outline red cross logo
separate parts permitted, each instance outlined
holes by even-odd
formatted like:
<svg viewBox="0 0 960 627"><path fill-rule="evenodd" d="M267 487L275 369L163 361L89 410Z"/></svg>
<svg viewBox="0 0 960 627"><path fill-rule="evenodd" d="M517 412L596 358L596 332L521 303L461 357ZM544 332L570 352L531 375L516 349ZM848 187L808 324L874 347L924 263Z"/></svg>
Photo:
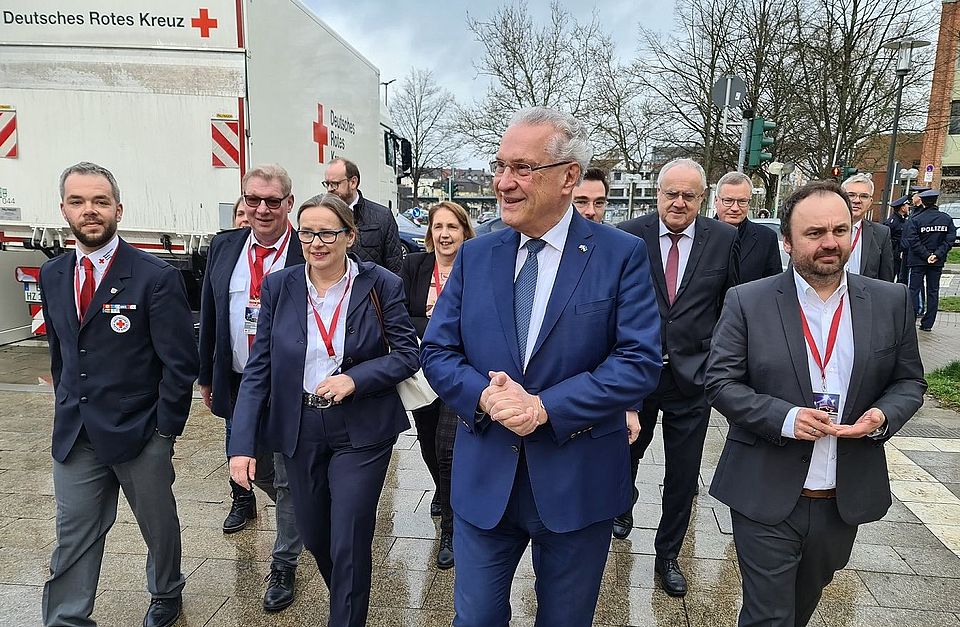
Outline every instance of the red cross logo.
<svg viewBox="0 0 960 627"><path fill-rule="evenodd" d="M200 29L200 34L201 38L209 38L211 29L217 28L218 24L218 20L209 17L207 8L199 8L199 17L191 19L191 26Z"/></svg>
<svg viewBox="0 0 960 627"><path fill-rule="evenodd" d="M318 104L318 121L313 123L313 141L318 144L318 159L320 164L324 164L324 147L328 145L329 141L329 136L328 129L323 122L323 104Z"/></svg>
<svg viewBox="0 0 960 627"><path fill-rule="evenodd" d="M121 319L116 322L116 327L121 330L122 330L126 325L122 319Z"/></svg>

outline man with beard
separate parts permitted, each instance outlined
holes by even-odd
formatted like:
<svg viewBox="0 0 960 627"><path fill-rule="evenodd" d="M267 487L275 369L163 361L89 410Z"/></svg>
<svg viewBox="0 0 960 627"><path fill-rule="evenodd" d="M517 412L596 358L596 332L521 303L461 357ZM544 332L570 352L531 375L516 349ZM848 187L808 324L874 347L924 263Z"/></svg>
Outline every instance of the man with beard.
<svg viewBox="0 0 960 627"><path fill-rule="evenodd" d="M117 225L123 213L117 181L107 169L84 161L66 169L60 179L61 210L76 240L76 249L48 262L41 269L42 300L56 401L52 440L53 473L57 512L57 541L43 593L42 614L43 625L95 625L90 618L94 606L106 535L116 519L119 489L123 490L147 544L146 579L152 599L143 622L144 627L165 627L174 624L180 612L182 586L180 527L172 487L175 475L172 460L175 439L184 429L199 364L184 284L177 270L158 258L136 249L117 237Z"/></svg>
<svg viewBox="0 0 960 627"><path fill-rule="evenodd" d="M721 177L717 183L714 204L718 219L737 228L738 232L737 239L739 247L739 282L744 283L768 276L779 274L782 270L779 242L775 232L768 228L750 221L747 216L753 186L749 176L739 172L729 172Z"/></svg>
<svg viewBox="0 0 960 627"><path fill-rule="evenodd" d="M822 590L848 561L859 524L881 519L892 504L883 445L921 407L926 389L913 320L913 309L905 286L867 278L845 270L850 255L852 213L846 192L833 182L811 182L786 199L780 223L793 268L779 275L736 287L727 294L711 347L705 380L708 400L731 424L709 493L731 508L734 539L742 578L743 602L739 626L790 627L806 625L818 605ZM854 334L854 320L870 320L870 325L858 325Z"/></svg>
<svg viewBox="0 0 960 627"><path fill-rule="evenodd" d="M841 184L850 201L852 216L851 248L847 270L851 273L893 282L895 278L893 252L890 229L885 225L875 223L867 218L873 201L874 185L871 178L864 174L857 174L848 178Z"/></svg>

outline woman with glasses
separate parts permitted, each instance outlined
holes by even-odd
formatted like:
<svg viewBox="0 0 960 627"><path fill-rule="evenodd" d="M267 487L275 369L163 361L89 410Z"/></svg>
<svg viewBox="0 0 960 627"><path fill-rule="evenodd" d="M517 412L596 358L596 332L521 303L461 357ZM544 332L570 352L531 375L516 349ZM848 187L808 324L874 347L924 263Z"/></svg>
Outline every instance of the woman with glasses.
<svg viewBox="0 0 960 627"><path fill-rule="evenodd" d="M297 233L307 264L270 274L263 284L257 333L239 391L230 446L232 479L245 487L256 475L255 447L270 446L284 455L298 528L305 546L313 553L330 594L329 626L334 627L362 627L367 620L372 568L371 548L377 508L394 442L410 425L395 386L418 370L416 333L405 308L402 280L373 262L361 262L347 253L358 235L350 208L335 195L314 196L299 208Z"/></svg>
<svg viewBox="0 0 960 627"><path fill-rule="evenodd" d="M418 334L422 338L436 302L451 271L457 254L464 241L476 236L464 207L454 202L445 201L433 205L429 210L425 246L428 252L409 254L405 259L401 274L404 283L407 308ZM441 538L436 562L439 569L448 569L454 566L453 541L453 515L450 503L450 474L458 416L438 398L429 406L413 411L422 456L433 478L436 488L431 507L431 515L441 517Z"/></svg>

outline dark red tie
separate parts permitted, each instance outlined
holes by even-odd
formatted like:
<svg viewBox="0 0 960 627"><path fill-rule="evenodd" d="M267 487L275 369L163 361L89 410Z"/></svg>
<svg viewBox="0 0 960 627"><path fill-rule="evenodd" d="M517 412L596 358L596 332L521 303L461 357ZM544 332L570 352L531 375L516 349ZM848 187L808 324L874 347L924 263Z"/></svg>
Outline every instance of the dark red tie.
<svg viewBox="0 0 960 627"><path fill-rule="evenodd" d="M671 240L671 247L668 253L665 273L665 277L668 295L668 301L671 306L674 303L678 286L679 250L678 243L683 236L682 234L669 233L668 236Z"/></svg>
<svg viewBox="0 0 960 627"><path fill-rule="evenodd" d="M255 244L253 245L255 256L252 272L250 288L250 295L251 299L259 299L261 287L264 275L264 259L274 249Z"/></svg>
<svg viewBox="0 0 960 627"><path fill-rule="evenodd" d="M87 256L81 258L81 264L84 274L83 284L80 291L78 302L79 308L79 319L82 322L92 300L95 292L95 286L94 271L93 264Z"/></svg>

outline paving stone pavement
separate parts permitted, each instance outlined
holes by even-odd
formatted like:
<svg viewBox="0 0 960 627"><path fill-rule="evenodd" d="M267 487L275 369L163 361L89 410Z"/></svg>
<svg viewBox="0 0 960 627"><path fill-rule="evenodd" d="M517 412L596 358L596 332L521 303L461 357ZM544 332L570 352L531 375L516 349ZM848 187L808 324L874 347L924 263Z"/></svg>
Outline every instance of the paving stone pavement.
<svg viewBox="0 0 960 627"><path fill-rule="evenodd" d="M928 401L903 434L886 446L894 503L884 520L861 527L850 563L828 587L811 625L818 627L960 627L960 415ZM196 400L185 435L177 441L174 462L187 582L179 627L325 626L327 594L312 558L305 557L297 575L297 602L282 614L266 615L260 605L273 539L274 511L266 497L258 499L260 517L244 532L226 536L219 529L228 508L227 468L223 456L222 423ZM656 440L640 469L635 527L627 540L612 540L595 626L724 627L735 625L740 602L740 586L728 509L706 493L725 439L726 421L714 414L706 441L701 474L702 487L680 560L691 583L686 599L672 599L653 586L653 534L659 518L663 460L662 445ZM46 350L39 345L0 349L0 626L38 626L41 591L56 534L50 451L52 395L38 380L48 376ZM438 535L437 522L428 515L433 485L420 456L415 436L407 433L397 442L381 501L373 550L375 567L369 626L419 627L450 625L454 571L439 572L433 565ZM109 534L94 617L102 627L139 626L150 596L145 591L145 548L130 510L121 497L118 521ZM960 352L960 320L938 321L934 335L920 338L927 371ZM536 609L534 576L528 550L512 588L513 626L532 626Z"/></svg>

